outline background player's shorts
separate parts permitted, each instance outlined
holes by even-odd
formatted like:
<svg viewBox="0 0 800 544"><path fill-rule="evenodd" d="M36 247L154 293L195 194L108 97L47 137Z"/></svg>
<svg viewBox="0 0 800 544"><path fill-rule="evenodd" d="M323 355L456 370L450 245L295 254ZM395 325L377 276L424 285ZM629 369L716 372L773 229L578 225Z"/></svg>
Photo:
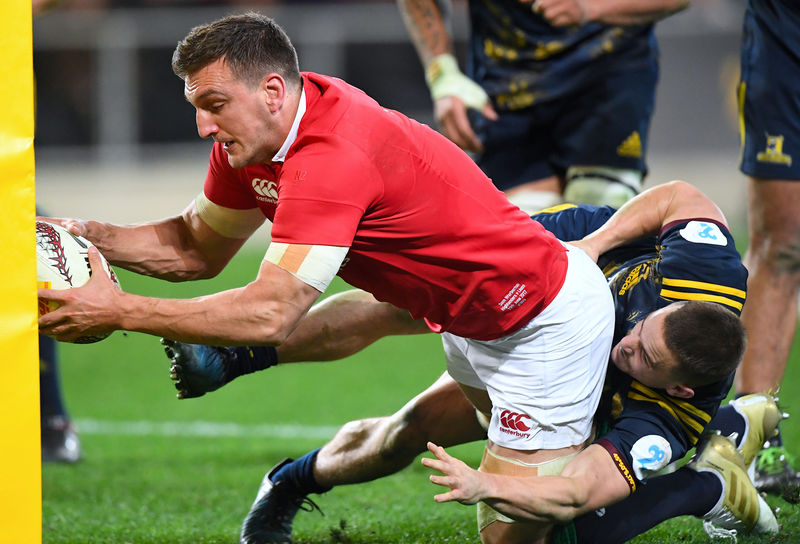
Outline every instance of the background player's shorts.
<svg viewBox="0 0 800 544"><path fill-rule="evenodd" d="M745 15L742 43L741 62L741 80L738 91L741 139L741 172L756 178L786 180L800 180L800 10L787 10L768 21L761 20L748 9Z"/></svg>
<svg viewBox="0 0 800 544"><path fill-rule="evenodd" d="M477 114L470 116L477 134L484 144L484 152L476 162L500 190L505 190L520 184L556 175L563 176L569 166L603 166L636 170L646 173L645 154L649 125L654 106L655 90L658 77L657 69L647 69L615 74L583 87L581 92L538 104L526 109L514 112L501 112L497 121L490 121Z"/></svg>
<svg viewBox="0 0 800 544"><path fill-rule="evenodd" d="M467 339L447 333L442 334L449 374L458 382L474 388L486 390L493 404L488 436L497 445L518 450L555 449L582 444L591 434L592 418L599 401L606 372L614 328L614 308L610 291L601 270L581 249L565 244L568 249L568 269L564 284L553 301L521 330L500 339L489 341Z"/></svg>

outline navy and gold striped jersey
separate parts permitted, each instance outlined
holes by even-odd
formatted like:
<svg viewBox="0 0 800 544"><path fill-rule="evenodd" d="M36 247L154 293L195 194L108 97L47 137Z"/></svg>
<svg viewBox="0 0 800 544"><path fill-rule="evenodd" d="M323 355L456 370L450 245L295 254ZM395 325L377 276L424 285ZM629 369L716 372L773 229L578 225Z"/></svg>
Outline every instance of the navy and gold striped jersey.
<svg viewBox="0 0 800 544"><path fill-rule="evenodd" d="M718 303L739 315L745 299L747 274L729 230L713 221L698 218L693 220L684 220L665 226L658 236L613 250L601 256L598 262L608 279L615 303L615 344L648 314L673 302L688 300L703 300ZM692 448L726 396L733 380L732 375L726 380L695 389L695 395L689 399L672 398L664 391L645 386L622 372L612 362L607 373L604 395L596 419L599 424L605 421L611 428L600 441L612 455L618 453L627 470L639 481L681 457ZM577 240L601 226L615 211L608 207L564 205L532 216L563 241ZM637 481L629 480L634 490Z"/></svg>
<svg viewBox="0 0 800 544"><path fill-rule="evenodd" d="M562 28L551 26L541 15L533 13L530 3L522 3L518 0L469 0L471 29L469 51L468 75L486 90L498 111L516 111L547 100L566 96L595 81L602 81L607 74L626 70L657 69L658 50L652 24L617 26L594 23Z"/></svg>

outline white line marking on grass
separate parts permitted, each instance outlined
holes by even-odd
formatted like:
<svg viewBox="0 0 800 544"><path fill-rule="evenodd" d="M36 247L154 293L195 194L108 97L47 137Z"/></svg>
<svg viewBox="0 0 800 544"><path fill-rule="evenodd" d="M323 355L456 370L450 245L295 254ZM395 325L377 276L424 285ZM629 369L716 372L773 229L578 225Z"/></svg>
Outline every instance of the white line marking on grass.
<svg viewBox="0 0 800 544"><path fill-rule="evenodd" d="M105 435L164 436L242 437L258 437L278 439L292 439L303 438L330 439L340 427L330 426L316 426L297 424L256 424L250 425L226 422L217 422L201 421L185 422L171 421L165 422L143 421L109 421L89 419L80 419L75 421L79 433Z"/></svg>

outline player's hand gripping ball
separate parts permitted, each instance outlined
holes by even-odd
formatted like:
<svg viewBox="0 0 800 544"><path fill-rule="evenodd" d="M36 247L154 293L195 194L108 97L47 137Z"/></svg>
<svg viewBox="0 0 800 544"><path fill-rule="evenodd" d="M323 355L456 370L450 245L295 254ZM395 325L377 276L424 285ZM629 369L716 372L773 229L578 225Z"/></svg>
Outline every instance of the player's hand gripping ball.
<svg viewBox="0 0 800 544"><path fill-rule="evenodd" d="M59 225L37 221L36 226L37 260L37 289L68 289L80 287L88 281L92 272L89 264L88 249L93 244L84 238L71 233ZM55 310L59 306L56 302L38 299L38 317ZM74 343L93 343L104 339L110 334L85 336L78 338ZM99 255L113 283L120 285L113 270L104 257Z"/></svg>

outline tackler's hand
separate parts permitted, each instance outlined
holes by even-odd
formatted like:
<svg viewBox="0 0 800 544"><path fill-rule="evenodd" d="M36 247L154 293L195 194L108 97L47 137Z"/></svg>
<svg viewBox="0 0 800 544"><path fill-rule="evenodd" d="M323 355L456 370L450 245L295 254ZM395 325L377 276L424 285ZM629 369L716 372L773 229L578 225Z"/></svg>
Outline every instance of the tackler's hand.
<svg viewBox="0 0 800 544"><path fill-rule="evenodd" d="M461 72L454 56L449 54L443 54L434 58L426 67L426 78L434 104L434 115L445 136L463 149L480 153L484 148L470 125L467 113L468 109L474 109L490 120L497 120L497 114L490 102L487 94L480 86Z"/></svg>
<svg viewBox="0 0 800 544"><path fill-rule="evenodd" d="M434 496L435 502L442 502L457 501L463 504L471 505L476 503L484 498L482 494L482 473L469 467L461 461L447 454L443 448L428 441L427 448L436 458L422 458L422 464L427 467L441 472L444 476L430 475L430 481L435 484L450 488L449 492L439 494Z"/></svg>

